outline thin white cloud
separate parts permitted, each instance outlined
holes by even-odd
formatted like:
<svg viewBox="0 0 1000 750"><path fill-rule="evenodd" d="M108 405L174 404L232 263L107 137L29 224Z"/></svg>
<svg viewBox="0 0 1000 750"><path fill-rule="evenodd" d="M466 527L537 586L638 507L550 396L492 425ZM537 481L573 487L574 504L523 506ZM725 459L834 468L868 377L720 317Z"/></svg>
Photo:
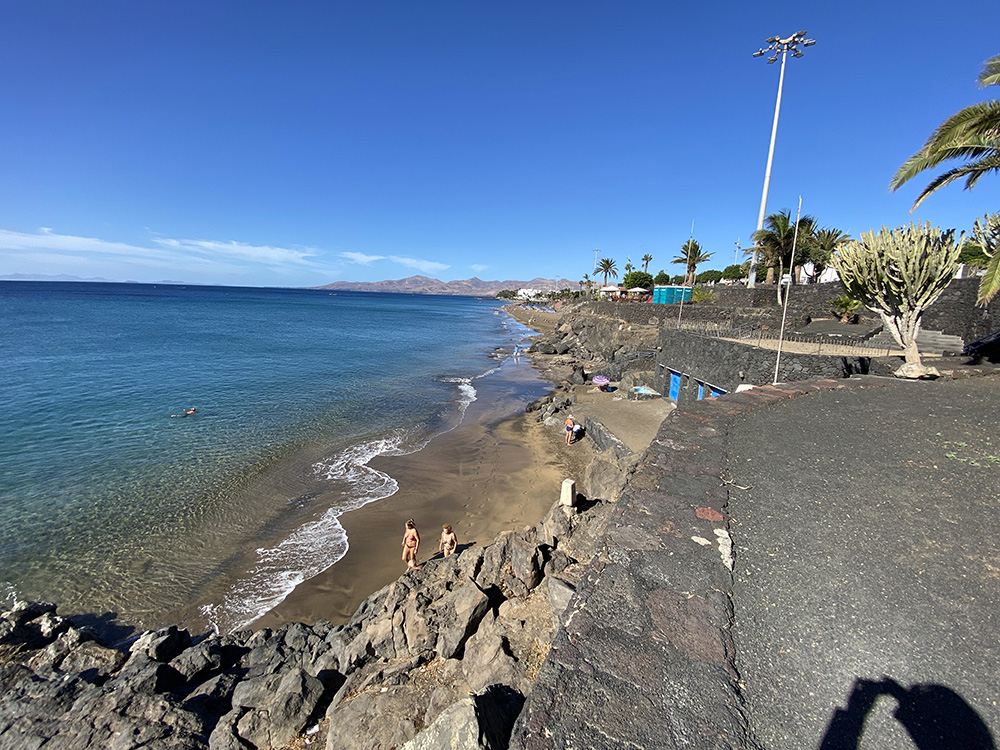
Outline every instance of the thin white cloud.
<svg viewBox="0 0 1000 750"><path fill-rule="evenodd" d="M271 264L299 264L308 263L310 259L319 253L314 249L298 249L261 245L253 245L234 241L186 240L155 238L154 242L162 247L166 247L198 255L230 257L255 262Z"/></svg>
<svg viewBox="0 0 1000 750"><path fill-rule="evenodd" d="M373 255L357 252L340 252L339 257L366 266L378 261L388 260L399 265L417 270L423 273L434 273L443 271L451 267L450 265L428 260L394 255L389 256Z"/></svg>
<svg viewBox="0 0 1000 750"><path fill-rule="evenodd" d="M124 256L131 258L168 258L172 255L153 248L147 248L126 243L110 242L101 239L58 234L47 228L43 228L36 234L0 229L0 248L7 250L22 251L77 253L85 255L101 255Z"/></svg>
<svg viewBox="0 0 1000 750"><path fill-rule="evenodd" d="M400 256L390 256L389 259L400 265L418 270L424 273L430 273L443 271L449 269L450 265L437 262Z"/></svg>
<svg viewBox="0 0 1000 750"><path fill-rule="evenodd" d="M341 252L338 256L362 265L368 265L376 261L384 260L387 256L375 255L369 255L358 252Z"/></svg>
<svg viewBox="0 0 1000 750"><path fill-rule="evenodd" d="M470 266L471 270L472 270L478 273L486 270L490 267L488 265L478 264L474 264Z"/></svg>
<svg viewBox="0 0 1000 750"><path fill-rule="evenodd" d="M255 245L234 241L196 240L153 237L149 246L58 233L44 226L34 233L0 229L0 247L7 262L14 262L17 271L30 272L32 268L50 268L57 264L71 274L73 268L100 267L106 276L142 276L141 269L176 275L194 274L215 279L265 272L271 274L332 273L330 266L314 260L320 253L319 249Z"/></svg>
<svg viewBox="0 0 1000 750"><path fill-rule="evenodd" d="M163 274L176 278L189 278L192 274L200 279L223 283L226 279L259 277L262 281L278 275L286 277L337 273L339 264L346 261L365 266L381 261L386 261L427 274L437 274L451 267L447 264L418 258L394 255L387 256L353 252L338 252L334 263L321 261L322 251L312 247L286 247L270 245L257 245L236 241L182 239L154 236L145 244L110 241L99 238L60 234L45 226L34 233L0 229L0 251L4 251L3 257L13 267L0 269L0 273L33 273L37 269L58 267L70 275L77 269L87 269L106 277L152 280L163 278Z"/></svg>

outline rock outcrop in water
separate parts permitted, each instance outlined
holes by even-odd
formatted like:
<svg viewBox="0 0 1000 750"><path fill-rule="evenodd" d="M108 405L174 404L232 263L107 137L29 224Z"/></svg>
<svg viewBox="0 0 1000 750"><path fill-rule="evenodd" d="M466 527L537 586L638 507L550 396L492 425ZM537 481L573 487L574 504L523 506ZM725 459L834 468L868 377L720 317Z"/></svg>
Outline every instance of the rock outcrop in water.
<svg viewBox="0 0 1000 750"><path fill-rule="evenodd" d="M448 558L432 560L369 597L345 626L292 624L273 630L195 637L176 627L147 632L120 649L101 642L94 633L58 615L55 605L25 602L0 615L0 743L6 749L160 748L228 750L284 747L299 737L300 746L326 743L327 748L378 748L503 747L546 654L560 616L581 576L614 504L584 501L576 510L556 504L538 526L502 534L488 547L470 547Z"/></svg>

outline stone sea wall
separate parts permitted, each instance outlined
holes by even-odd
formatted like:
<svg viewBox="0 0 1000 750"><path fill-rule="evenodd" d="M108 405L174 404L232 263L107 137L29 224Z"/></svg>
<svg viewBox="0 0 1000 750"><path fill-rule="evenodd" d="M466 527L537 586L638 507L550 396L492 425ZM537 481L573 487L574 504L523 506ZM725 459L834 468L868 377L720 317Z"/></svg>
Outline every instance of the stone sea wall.
<svg viewBox="0 0 1000 750"><path fill-rule="evenodd" d="M699 321L738 325L754 324L775 328L780 327L782 309L776 300L775 286L758 286L751 290L740 285L716 285L710 288L716 299L712 302L684 305L681 312L678 305L660 305L625 302L598 301L585 303L582 309L593 314L614 318L630 323L659 326L665 320L676 321L679 311L683 321ZM926 311L923 320L923 328L959 336L968 344L1000 328L1000 295L984 309L975 305L979 282L977 278L955 279L934 305ZM792 285L788 308L787 326L800 326L815 318L833 318L834 313L828 301L844 293L840 283ZM878 316L862 308L858 312L864 324L881 325Z"/></svg>
<svg viewBox="0 0 1000 750"><path fill-rule="evenodd" d="M681 404L698 399L698 380L732 393L742 384L766 384L774 381L777 352L721 339L695 336L670 329L662 329L659 338L660 352L657 357L657 367L654 373L652 387L660 393L668 394L671 370L682 373L680 392L676 401ZM891 375L893 367L889 360L860 357L822 356L782 352L778 370L778 382L790 382L819 378L844 378L860 374Z"/></svg>

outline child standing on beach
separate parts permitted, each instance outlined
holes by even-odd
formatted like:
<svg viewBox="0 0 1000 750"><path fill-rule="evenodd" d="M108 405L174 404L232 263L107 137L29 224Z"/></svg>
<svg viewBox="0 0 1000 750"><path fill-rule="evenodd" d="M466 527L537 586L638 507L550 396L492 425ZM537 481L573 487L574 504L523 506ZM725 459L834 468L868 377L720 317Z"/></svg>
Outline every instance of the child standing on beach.
<svg viewBox="0 0 1000 750"><path fill-rule="evenodd" d="M444 524L439 545L439 551L442 552L444 557L447 557L455 552L457 547L457 538L450 524Z"/></svg>
<svg viewBox="0 0 1000 750"><path fill-rule="evenodd" d="M413 519L408 519L405 524L405 529L402 544L403 548L402 559L409 569L418 569L421 567L416 564L417 553L419 546L420 538Z"/></svg>

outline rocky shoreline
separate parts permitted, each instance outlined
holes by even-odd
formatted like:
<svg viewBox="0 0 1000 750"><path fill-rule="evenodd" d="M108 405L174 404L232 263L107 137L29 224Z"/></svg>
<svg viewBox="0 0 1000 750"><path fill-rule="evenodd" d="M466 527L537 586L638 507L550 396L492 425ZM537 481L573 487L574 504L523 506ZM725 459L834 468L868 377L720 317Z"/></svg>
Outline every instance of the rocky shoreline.
<svg viewBox="0 0 1000 750"><path fill-rule="evenodd" d="M124 647L111 647L86 628L58 615L54 604L22 603L0 615L0 734L5 748L150 747L223 750L284 747L292 743L340 748L506 747L513 724L547 653L559 619L583 573L614 504L580 497L577 508L557 503L537 526L502 534L489 547L469 547L456 556L431 561L369 597L346 626L289 624L278 629L195 636L175 627L146 632ZM443 738L466 737L455 746Z"/></svg>
<svg viewBox="0 0 1000 750"><path fill-rule="evenodd" d="M193 636L177 626L146 632L123 644L109 645L87 628L59 615L54 604L23 602L0 615L0 733L5 748L161 748L227 750L294 747L361 748L507 747L513 726L548 653L561 617L594 552L617 497L639 457L626 451L608 451L583 470L571 507L558 501L538 525L500 534L490 546L467 545L451 558L434 559L369 596L346 625L292 623L273 629ZM535 358L535 365L560 386L526 409L540 421L553 418L572 404L567 389L584 378L583 364L569 356Z"/></svg>
<svg viewBox="0 0 1000 750"><path fill-rule="evenodd" d="M232 750L251 748L502 748L546 742L532 730L554 695L549 650L567 636L570 603L579 586L593 588L594 559L612 554L604 529L625 510L616 502L642 464L642 455L663 416L655 417L642 438L622 441L598 420L583 417L596 451L578 475L573 507L557 502L538 525L500 534L490 546L467 545L451 558L432 560L369 596L345 625L295 623L226 635L192 635L174 627L147 633L118 648L101 642L92 632L58 616L54 605L24 603L0 616L0 738L11 748L151 747ZM655 340L655 329L600 315L570 314L539 322L544 331L530 348L533 364L556 385L552 393L527 406L528 418L559 426L568 413L587 409L577 400L588 392L587 380L599 371L623 383L645 383L648 353ZM540 675L549 674L541 694L532 699ZM622 423L622 436L635 438L633 423ZM619 414L626 403L595 405ZM576 601L571 610L576 622L586 604Z"/></svg>

